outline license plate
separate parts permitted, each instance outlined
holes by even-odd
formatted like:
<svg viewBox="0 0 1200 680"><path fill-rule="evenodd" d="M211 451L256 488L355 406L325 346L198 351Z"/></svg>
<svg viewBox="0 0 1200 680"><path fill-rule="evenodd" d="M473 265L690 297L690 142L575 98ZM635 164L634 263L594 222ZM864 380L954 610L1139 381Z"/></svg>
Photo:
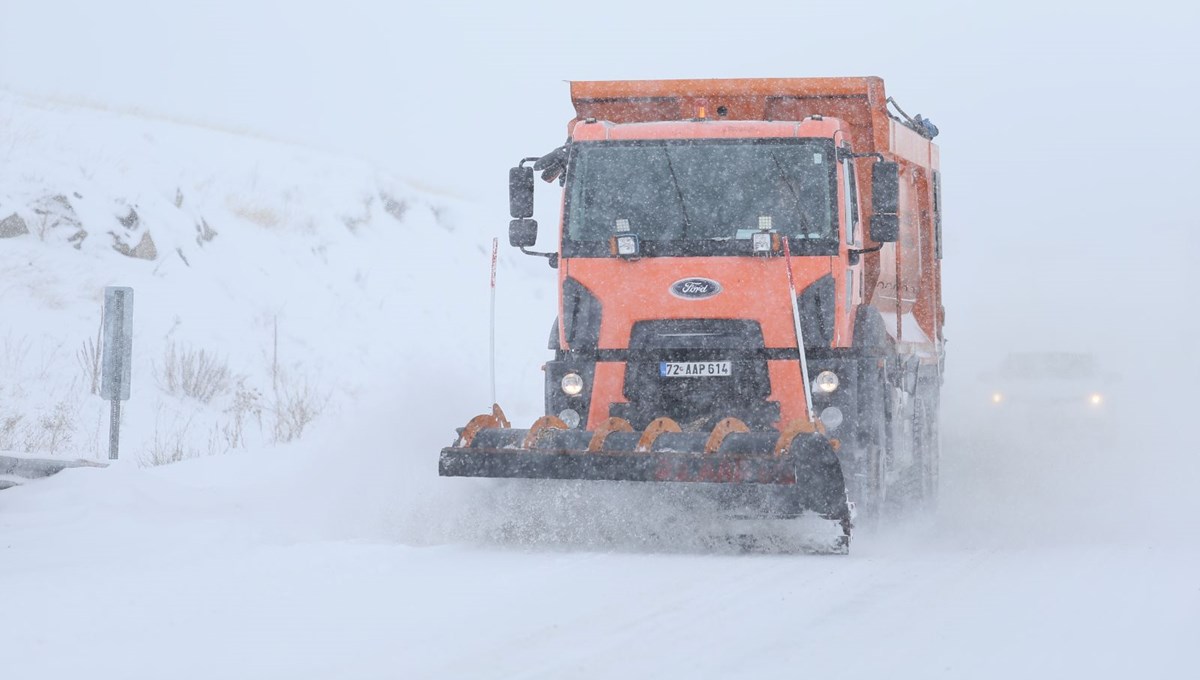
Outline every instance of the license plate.
<svg viewBox="0 0 1200 680"><path fill-rule="evenodd" d="M731 361L711 361L709 362L659 362L660 377L726 377L731 376Z"/></svg>

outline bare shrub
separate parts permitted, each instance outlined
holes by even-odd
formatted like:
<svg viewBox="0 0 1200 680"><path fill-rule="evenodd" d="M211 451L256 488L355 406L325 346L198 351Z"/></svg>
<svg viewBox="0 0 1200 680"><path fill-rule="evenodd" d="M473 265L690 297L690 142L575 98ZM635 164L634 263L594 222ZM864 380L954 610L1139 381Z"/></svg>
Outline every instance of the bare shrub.
<svg viewBox="0 0 1200 680"><path fill-rule="evenodd" d="M142 464L146 466L158 466L182 461L195 455L187 445L187 435L190 421L184 423L182 427L175 429L169 433L163 433L156 419L154 436L149 449L145 451L141 457Z"/></svg>
<svg viewBox="0 0 1200 680"><path fill-rule="evenodd" d="M221 426L220 430L226 444L230 449L241 448L245 443L245 426L252 420L257 424L260 432L262 428L262 414L263 410L262 395L256 388L246 386L244 380L239 379L231 405L226 409L225 413L232 417L231 421Z"/></svg>
<svg viewBox="0 0 1200 680"><path fill-rule="evenodd" d="M178 347L173 341L165 348L162 367L155 365L155 373L161 387L170 394L187 396L208 404L216 397L229 392L232 378L228 365L225 361L202 349L198 350L190 347Z"/></svg>
<svg viewBox="0 0 1200 680"><path fill-rule="evenodd" d="M275 443L286 443L301 437L307 425L314 421L324 409L328 401L328 396L320 394L306 379L294 384L285 378L281 378L275 393L271 411L274 418L273 437Z"/></svg>
<svg viewBox="0 0 1200 680"><path fill-rule="evenodd" d="M101 320L98 326L95 339L89 338L83 342L76 355L84 380L89 386L89 393L96 395L100 393L102 366L102 341L103 315L101 312Z"/></svg>
<svg viewBox="0 0 1200 680"><path fill-rule="evenodd" d="M245 220L266 228L273 228L282 224L282 219L276 211L268 207L239 202L231 202L230 207L231 212L237 216Z"/></svg>
<svg viewBox="0 0 1200 680"><path fill-rule="evenodd" d="M149 446L140 453L139 462L141 466L146 467L166 465L196 458L226 454L231 448L223 441L222 426L213 424L207 431L207 435L201 435L202 439L192 436L193 420L191 416L181 421L178 415L172 419L172 425L165 429L162 424L163 405L159 403L156 417L154 434Z"/></svg>
<svg viewBox="0 0 1200 680"><path fill-rule="evenodd" d="M14 413L8 413L0 416L0 451L13 450L16 448L18 434L18 426L23 418L23 415Z"/></svg>
<svg viewBox="0 0 1200 680"><path fill-rule="evenodd" d="M52 455L58 453L60 449L71 442L74 434L74 412L69 403L65 401L60 401L48 412L43 414L37 418L36 422L26 427L24 446L24 450L28 452L44 452Z"/></svg>

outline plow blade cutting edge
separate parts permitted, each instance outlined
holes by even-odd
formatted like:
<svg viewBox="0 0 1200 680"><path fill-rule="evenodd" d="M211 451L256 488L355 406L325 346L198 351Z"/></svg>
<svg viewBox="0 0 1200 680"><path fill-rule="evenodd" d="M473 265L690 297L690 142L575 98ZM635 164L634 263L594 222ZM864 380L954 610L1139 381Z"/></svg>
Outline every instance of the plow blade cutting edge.
<svg viewBox="0 0 1200 680"><path fill-rule="evenodd" d="M762 511L763 517L797 517L807 511L839 523L843 533L833 551L844 552L850 541L851 517L841 465L836 456L836 442L809 428L802 427L753 432L735 418L722 421L710 432L684 432L677 424L663 417L653 422L643 431L635 431L621 419L612 419L593 431L571 429L553 416L543 417L529 429L510 428L497 407L493 415L477 417L463 429L455 445L442 449L439 464L440 476L641 482L692 483L731 492L734 496L771 498Z"/></svg>

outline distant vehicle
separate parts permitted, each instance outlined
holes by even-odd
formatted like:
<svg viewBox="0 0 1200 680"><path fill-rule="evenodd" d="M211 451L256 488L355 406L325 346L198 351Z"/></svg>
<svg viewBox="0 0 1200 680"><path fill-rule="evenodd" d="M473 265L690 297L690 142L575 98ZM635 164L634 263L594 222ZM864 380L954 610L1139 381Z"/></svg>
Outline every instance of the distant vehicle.
<svg viewBox="0 0 1200 680"><path fill-rule="evenodd" d="M1004 413L1020 412L1035 415L1042 414L1055 417L1081 417L1098 416L1109 411L1113 384L1117 379L1116 375L1103 371L1095 356L1085 353L1059 352L1023 352L1007 355L997 371L983 374L981 378L987 386L986 401L995 412Z"/></svg>

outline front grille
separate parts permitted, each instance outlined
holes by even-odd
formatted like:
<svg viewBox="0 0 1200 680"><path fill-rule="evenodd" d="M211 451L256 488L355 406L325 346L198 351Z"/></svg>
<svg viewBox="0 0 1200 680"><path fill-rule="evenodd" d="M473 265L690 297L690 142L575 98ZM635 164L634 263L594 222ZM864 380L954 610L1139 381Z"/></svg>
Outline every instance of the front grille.
<svg viewBox="0 0 1200 680"><path fill-rule="evenodd" d="M612 414L629 419L637 427L642 427L654 417L665 415L681 423L709 427L722 417L735 416L756 427L766 427L778 419L778 404L766 400L771 390L765 355L760 351L765 347L759 322L749 320L687 319L642 321L634 325L629 343L630 357L626 365L624 396L630 401L629 405L613 404ZM727 377L661 377L659 367L663 361L718 361L731 360L731 375Z"/></svg>

